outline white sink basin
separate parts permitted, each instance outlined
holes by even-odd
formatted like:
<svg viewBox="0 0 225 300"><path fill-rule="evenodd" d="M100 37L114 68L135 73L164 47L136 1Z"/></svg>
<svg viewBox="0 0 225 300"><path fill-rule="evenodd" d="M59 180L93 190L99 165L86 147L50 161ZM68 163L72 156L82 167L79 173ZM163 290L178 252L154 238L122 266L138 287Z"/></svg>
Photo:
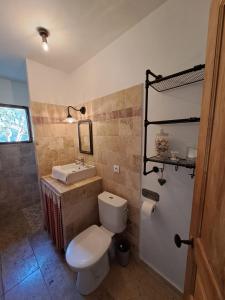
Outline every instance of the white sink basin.
<svg viewBox="0 0 225 300"><path fill-rule="evenodd" d="M82 180L92 177L96 175L96 167L91 165L83 164L85 165L74 163L65 165L58 166L54 166L52 169L52 177L63 182L64 183L69 185Z"/></svg>

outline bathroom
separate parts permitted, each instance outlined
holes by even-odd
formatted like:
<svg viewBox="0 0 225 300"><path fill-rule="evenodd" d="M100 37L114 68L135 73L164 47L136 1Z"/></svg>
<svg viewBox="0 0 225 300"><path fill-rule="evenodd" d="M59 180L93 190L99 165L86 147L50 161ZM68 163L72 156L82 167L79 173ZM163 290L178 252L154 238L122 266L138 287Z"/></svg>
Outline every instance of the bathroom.
<svg viewBox="0 0 225 300"><path fill-rule="evenodd" d="M192 248L179 243L190 244L189 235L192 226L193 196L197 191L198 165L196 161L199 136L203 89L206 84L204 79L210 6L213 0L168 0L66 1L64 5L59 1L17 2L10 0L1 4L5 12L1 20L0 73L0 257L0 300L43 299L57 299L130 300L140 299L169 300L187 299L187 258ZM18 111L22 114L23 128L16 133ZM13 18L16 22L9 24L8 20ZM197 297L189 299L210 299Z"/></svg>

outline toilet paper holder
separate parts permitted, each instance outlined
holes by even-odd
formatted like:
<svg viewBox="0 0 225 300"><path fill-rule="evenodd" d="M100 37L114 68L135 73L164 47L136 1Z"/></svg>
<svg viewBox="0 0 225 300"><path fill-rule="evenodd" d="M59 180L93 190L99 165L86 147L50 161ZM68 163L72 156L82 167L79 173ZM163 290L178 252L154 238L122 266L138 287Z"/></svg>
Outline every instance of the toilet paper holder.
<svg viewBox="0 0 225 300"><path fill-rule="evenodd" d="M151 190L143 188L142 191L142 195L146 198L150 199L157 202L159 201L159 194Z"/></svg>

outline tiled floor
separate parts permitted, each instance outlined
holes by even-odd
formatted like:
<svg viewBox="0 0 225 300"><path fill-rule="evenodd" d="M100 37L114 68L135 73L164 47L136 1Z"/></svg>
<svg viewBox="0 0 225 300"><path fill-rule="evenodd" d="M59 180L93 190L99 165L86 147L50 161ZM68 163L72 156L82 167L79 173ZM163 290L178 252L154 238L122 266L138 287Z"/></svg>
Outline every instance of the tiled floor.
<svg viewBox="0 0 225 300"><path fill-rule="evenodd" d="M75 275L66 265L63 254L56 251L51 241L46 233L40 230L34 234L34 227L29 231L29 225L22 217L16 214L13 225L6 221L0 224L1 267L0 270L0 300L28 300L32 299L75 300L134 300L138 299L147 300L176 300L181 299L180 295L157 275L143 264L132 259L126 268L121 267L116 262L112 263L110 272L99 288L92 294L86 297L79 295L75 287Z"/></svg>

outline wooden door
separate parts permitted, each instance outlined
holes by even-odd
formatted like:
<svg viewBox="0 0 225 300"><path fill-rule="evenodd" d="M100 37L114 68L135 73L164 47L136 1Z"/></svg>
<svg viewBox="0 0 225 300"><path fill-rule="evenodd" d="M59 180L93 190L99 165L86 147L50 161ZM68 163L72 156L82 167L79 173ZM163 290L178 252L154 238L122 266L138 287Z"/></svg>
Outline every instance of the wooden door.
<svg viewBox="0 0 225 300"><path fill-rule="evenodd" d="M205 78L202 105L198 154L191 224L190 233L190 239L193 239L193 247L189 246L185 284L185 299L204 300L220 300L225 299L225 0L213 0L211 5L206 62Z"/></svg>

